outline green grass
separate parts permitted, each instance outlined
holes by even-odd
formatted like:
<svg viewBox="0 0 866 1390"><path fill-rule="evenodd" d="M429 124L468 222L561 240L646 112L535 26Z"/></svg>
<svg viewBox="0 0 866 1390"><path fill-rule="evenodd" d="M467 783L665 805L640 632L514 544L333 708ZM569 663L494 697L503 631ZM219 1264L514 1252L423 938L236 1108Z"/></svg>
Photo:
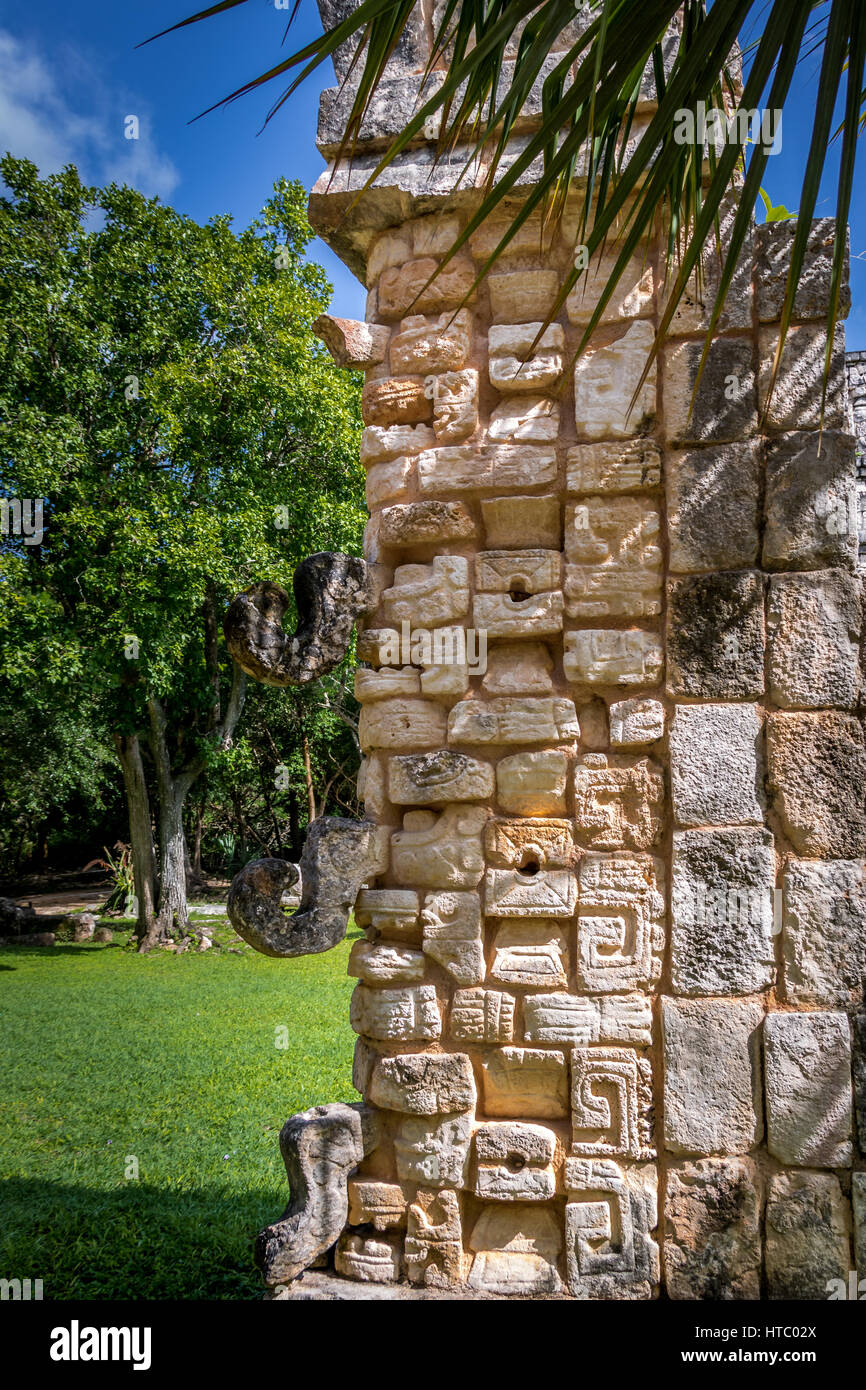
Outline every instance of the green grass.
<svg viewBox="0 0 866 1390"><path fill-rule="evenodd" d="M278 1132L289 1115L320 1102L358 1099L351 1085L352 1036L347 1022L352 981L345 976L349 942L323 955L279 962L248 951L138 955L124 948L120 934L113 946L59 944L52 948L8 948L0 952L0 1030L3 1076L0 1116L0 1277L43 1278L45 1298L256 1298L262 1288L251 1258L255 1233L281 1214L289 1193L278 1146ZM232 933L211 917L215 940L230 944ZM126 1177L129 1155L138 1159L138 1180ZM282 1027L288 1031L288 1048L276 1046Z"/></svg>

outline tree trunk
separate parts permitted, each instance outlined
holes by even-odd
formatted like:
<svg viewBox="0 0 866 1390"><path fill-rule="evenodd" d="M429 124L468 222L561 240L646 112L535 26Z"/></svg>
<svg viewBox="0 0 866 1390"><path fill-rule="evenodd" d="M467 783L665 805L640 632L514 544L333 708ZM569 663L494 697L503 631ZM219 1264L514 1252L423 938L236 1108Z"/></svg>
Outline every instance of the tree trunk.
<svg viewBox="0 0 866 1390"><path fill-rule="evenodd" d="M309 742L306 734L303 734L303 756L308 807L308 819L311 824L316 818L316 810L311 763Z"/></svg>
<svg viewBox="0 0 866 1390"><path fill-rule="evenodd" d="M166 735L167 722L161 702L154 696L148 696L148 709L150 724L149 742L155 766L159 806L160 886L158 909L153 929L142 943L141 949L146 950L157 944L166 945L173 941L187 943L189 922L186 892L185 845L183 814L185 799L201 768L189 768L176 778L172 774Z"/></svg>
<svg viewBox="0 0 866 1390"><path fill-rule="evenodd" d="M114 733L114 741L123 774L129 817L135 891L138 911L137 916L136 937L141 943L155 927L156 868L148 792L138 736Z"/></svg>

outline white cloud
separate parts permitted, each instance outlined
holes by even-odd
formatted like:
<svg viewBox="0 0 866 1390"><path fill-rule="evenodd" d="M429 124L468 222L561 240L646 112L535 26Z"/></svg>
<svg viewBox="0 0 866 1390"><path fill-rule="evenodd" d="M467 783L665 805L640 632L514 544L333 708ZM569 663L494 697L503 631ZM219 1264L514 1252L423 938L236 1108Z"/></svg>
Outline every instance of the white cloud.
<svg viewBox="0 0 866 1390"><path fill-rule="evenodd" d="M36 48L0 29L0 151L33 160L44 177L70 163L76 164L85 182L102 183L113 181L132 185L146 195L168 199L181 178L172 161L156 147L151 135L149 112L142 102L124 92L108 91L82 52L67 50L50 63ZM137 115L139 123L139 139L125 139L125 116Z"/></svg>

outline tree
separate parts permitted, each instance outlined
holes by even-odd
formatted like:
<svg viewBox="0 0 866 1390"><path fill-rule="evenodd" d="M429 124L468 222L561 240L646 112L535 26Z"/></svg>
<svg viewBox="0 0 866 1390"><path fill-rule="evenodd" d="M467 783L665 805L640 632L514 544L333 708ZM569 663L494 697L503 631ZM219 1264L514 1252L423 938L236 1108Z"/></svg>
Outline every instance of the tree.
<svg viewBox="0 0 866 1390"><path fill-rule="evenodd" d="M76 710L93 709L96 743L113 748L122 771L129 814L142 947L187 937L184 808L191 789L213 761L231 747L244 699L245 678L224 651L221 615L238 590L265 577L289 584L294 567L310 550L358 548L363 522L358 378L338 371L308 326L331 297L323 271L303 258L311 237L301 185L279 182L259 221L237 234L224 216L202 225L126 187L87 188L73 167L44 180L32 163L5 157L0 167L9 194L0 200L0 490L7 501L0 559L0 673L25 702L33 691L71 720ZM42 535L25 535L23 521L42 505Z"/></svg>
<svg viewBox="0 0 866 1390"><path fill-rule="evenodd" d="M507 213L508 228L478 278L484 275L534 208L542 204L548 216L559 217L569 191L581 187L584 212L576 242L587 249L561 287L551 318L616 228L616 259L578 350L586 345L635 249L660 216L672 286L657 336L656 351L706 247L720 244L719 285L706 341L708 350L758 199L771 144L765 131L751 145L749 129L737 122L718 153L701 139L683 139L682 116L704 110L726 115L734 108L782 110L800 58L821 54L812 142L807 157L772 381L778 369L833 129L836 101L844 93L834 255L827 335L825 387L839 307L857 139L866 124L866 8L861 0L713 0L563 0L445 0L435 19L429 69L448 67L444 80L384 153L369 183L419 134L435 114L441 114L439 154L459 146L484 157L488 170L482 202L440 265L447 264L538 158L544 169L518 211ZM354 98L339 158L348 157L387 64L410 20L415 0L362 0L338 25L228 96L227 101L302 68L267 112L270 120L304 79L344 43L357 44L351 79ZM543 119L516 159L504 166L502 156L530 90L541 81ZM659 108L625 163L619 156L637 109L644 72L655 74ZM741 98L729 70L731 55L746 24L756 34ZM247 0L225 0L182 21L183 26L235 8ZM720 211L733 191L737 210L721 247ZM665 39L677 38L673 63L665 65ZM557 50L553 71L541 73L554 45ZM588 175L578 157L584 149L590 152Z"/></svg>

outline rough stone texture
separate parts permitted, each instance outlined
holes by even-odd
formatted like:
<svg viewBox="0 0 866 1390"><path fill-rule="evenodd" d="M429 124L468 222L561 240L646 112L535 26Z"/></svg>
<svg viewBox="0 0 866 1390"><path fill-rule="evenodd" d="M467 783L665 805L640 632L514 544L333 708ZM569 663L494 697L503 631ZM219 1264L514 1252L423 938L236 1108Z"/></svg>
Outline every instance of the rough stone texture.
<svg viewBox="0 0 866 1390"><path fill-rule="evenodd" d="M820 428L827 335L824 325L794 324L788 329L773 392L769 395L774 361L779 337L778 328L763 328L759 336L759 402L761 410L765 411L768 429L782 431ZM847 428L847 395L845 371L845 342L844 325L838 324L835 330L824 411L823 425L827 430Z"/></svg>
<svg viewBox="0 0 866 1390"><path fill-rule="evenodd" d="M712 700L754 698L764 693L764 653L765 637L763 583L760 575L753 571L738 571L670 580L667 633L668 690L672 695Z"/></svg>
<svg viewBox="0 0 866 1390"><path fill-rule="evenodd" d="M398 547L469 539L475 535L475 523L464 504L455 501L445 502L426 500L422 502L397 505L385 508L381 511L380 530L380 540L382 544Z"/></svg>
<svg viewBox="0 0 866 1390"><path fill-rule="evenodd" d="M850 1214L837 1177L828 1173L796 1172L776 1175L770 1180L766 1216L766 1270L769 1298L776 1300L827 1300L834 1280L840 1280L847 1289L851 1265Z"/></svg>
<svg viewBox="0 0 866 1390"><path fill-rule="evenodd" d="M859 1149L861 1157L866 1158L866 1014L860 1012L852 1020L853 1044L854 1049L853 1064L854 1094Z"/></svg>
<svg viewBox="0 0 866 1390"><path fill-rule="evenodd" d="M596 684L626 687L656 684L660 678L664 664L664 646L654 633L633 629L622 630L587 629L565 634L563 664L566 678L574 683L592 685Z"/></svg>
<svg viewBox="0 0 866 1390"><path fill-rule="evenodd" d="M844 1167L852 1162L851 1038L849 1021L844 1013L813 1012L809 1013L770 1013L765 1023L765 1051L768 1144L770 1152L786 1165L828 1167Z"/></svg>
<svg viewBox="0 0 866 1390"><path fill-rule="evenodd" d="M610 740L612 745L631 748L650 744L663 737L665 725L665 713L663 705L657 700L635 698L616 702L610 706Z"/></svg>
<svg viewBox="0 0 866 1390"><path fill-rule="evenodd" d="M829 429L819 434L801 429L766 441L766 520L762 560L767 569L813 570L836 566L853 569L857 554L857 512L854 437Z"/></svg>
<svg viewBox="0 0 866 1390"><path fill-rule="evenodd" d="M866 971L866 874L861 860L835 860L824 862L790 860L783 876L783 943L784 955L783 986L786 1000L798 1005L846 1008L862 1001Z"/></svg>
<svg viewBox="0 0 866 1390"><path fill-rule="evenodd" d="M436 753L392 757L389 766L389 789L392 802L399 805L427 805L445 802L484 800L492 796L494 788L494 774L491 765L450 750L443 750Z"/></svg>
<svg viewBox="0 0 866 1390"><path fill-rule="evenodd" d="M476 1100L476 1090L470 1057L460 1053L440 1055L422 1053L381 1058L374 1068L369 1089L369 1100L380 1108L416 1115L440 1115L472 1110Z"/></svg>
<svg viewBox="0 0 866 1390"><path fill-rule="evenodd" d="M762 824L764 809L763 784L762 723L756 706L739 704L677 705L670 731L671 785L674 815L679 825L686 826Z"/></svg>
<svg viewBox="0 0 866 1390"><path fill-rule="evenodd" d="M499 1201L546 1201L555 1194L556 1176L553 1162L557 1143L555 1133L543 1127L524 1123L494 1123L481 1125L475 1133L476 1172L475 1193L481 1199Z"/></svg>
<svg viewBox="0 0 866 1390"><path fill-rule="evenodd" d="M394 1238L380 1235L370 1236L347 1229L340 1237L334 1253L334 1268L337 1273L363 1282L381 1283L394 1282L399 1279L403 1263L400 1247Z"/></svg>
<svg viewBox="0 0 866 1390"><path fill-rule="evenodd" d="M665 474L670 535L670 566L674 572L691 573L747 568L756 564L759 557L759 509L762 485L762 461L757 443L750 441L669 454L667 458Z"/></svg>
<svg viewBox="0 0 866 1390"><path fill-rule="evenodd" d="M605 850L622 848L641 850L652 848L661 838L664 783L661 768L650 759L592 753L579 757L574 773L575 821L578 834L582 841L594 849Z"/></svg>
<svg viewBox="0 0 866 1390"><path fill-rule="evenodd" d="M387 354L390 335L387 328L347 319L333 317L328 314L321 314L312 323L312 330L324 343L337 366L343 368L360 369L383 363Z"/></svg>
<svg viewBox="0 0 866 1390"><path fill-rule="evenodd" d="M860 645L863 623L863 592L860 580L839 569L808 573L779 575L770 580L767 614L769 695L781 708L855 708L861 688Z"/></svg>
<svg viewBox="0 0 866 1390"><path fill-rule="evenodd" d="M855 1231L854 1253L855 1257L855 1265L860 1281L866 1279L866 1173L861 1171L852 1174L852 1201Z"/></svg>
<svg viewBox="0 0 866 1390"><path fill-rule="evenodd" d="M411 1116L402 1120L394 1136L394 1147L397 1177L400 1181L420 1183L432 1188L451 1187L462 1188L466 1181L472 1125L470 1117L460 1114L432 1120L426 1117Z"/></svg>
<svg viewBox="0 0 866 1390"><path fill-rule="evenodd" d="M576 1299L650 1299L659 1278L659 1251L653 1235L658 1219L657 1174L651 1164L622 1167L610 1159L569 1158L564 1166L568 1200L566 1207L566 1256L569 1290Z"/></svg>
<svg viewBox="0 0 866 1390"><path fill-rule="evenodd" d="M393 698L382 700L362 709L358 727L359 742L364 753L379 749L436 748L444 742L446 727L445 713L440 706L430 701L411 698Z"/></svg>
<svg viewBox="0 0 866 1390"><path fill-rule="evenodd" d="M370 380L364 387L362 394L362 417L366 426L407 425L431 420L433 412L432 401L425 392L423 381L412 377Z"/></svg>
<svg viewBox="0 0 866 1390"><path fill-rule="evenodd" d="M516 441L523 440L534 443L554 443L559 433L560 415L559 404L553 399L542 396L517 396L501 400L491 411L487 434L490 439L502 441ZM543 499L548 503L553 499Z"/></svg>
<svg viewBox="0 0 866 1390"><path fill-rule="evenodd" d="M478 893L447 891L426 896L421 918L424 952L441 966L459 985L464 986L480 983L484 974L484 957L482 941L481 908Z"/></svg>
<svg viewBox="0 0 866 1390"><path fill-rule="evenodd" d="M773 983L775 968L773 940L775 867L772 835L764 829L694 829L674 833L671 914L671 976L674 992L685 995L736 995L760 991Z"/></svg>
<svg viewBox="0 0 866 1390"><path fill-rule="evenodd" d="M566 809L566 788L568 761L566 753L555 749L541 751L525 752L501 759L496 768L497 799L502 810L521 816L562 815Z"/></svg>
<svg viewBox="0 0 866 1390"><path fill-rule="evenodd" d="M484 872L481 832L489 814L485 807L448 805L438 814L428 810L405 813L403 820L403 829L393 832L391 839L391 859L393 870L402 882L425 888L468 888L479 884Z"/></svg>
<svg viewBox="0 0 866 1390"><path fill-rule="evenodd" d="M564 335L561 326L554 323L542 331L542 321L506 326L491 326L488 338L488 371L490 384L502 393L530 392L534 394L554 385L562 374Z"/></svg>
<svg viewBox="0 0 866 1390"><path fill-rule="evenodd" d="M428 373L449 372L463 367L470 353L472 337L472 314L465 309L453 314L445 313L434 318L418 315L408 317L400 324L400 332L390 338L390 365L392 373Z"/></svg>
<svg viewBox="0 0 866 1390"><path fill-rule="evenodd" d="M667 1175L665 1206L665 1255L666 1287L669 1297L678 1300L754 1300L760 1298L762 1257L758 1173L753 1161L741 1158L707 1158L694 1161L684 1161L672 1166Z"/></svg>
<svg viewBox="0 0 866 1390"><path fill-rule="evenodd" d="M575 412L578 435L588 439L624 438L648 433L655 418L656 368L653 364L630 412L628 408L648 359L654 338L653 325L636 321L616 341L598 346L587 346L574 368Z"/></svg>
<svg viewBox="0 0 866 1390"><path fill-rule="evenodd" d="M487 546L491 548L536 547L559 550L561 543L561 524L559 504L555 498L543 497L509 497L497 499L484 499L481 504Z"/></svg>
<svg viewBox="0 0 866 1390"><path fill-rule="evenodd" d="M565 525L565 584L566 612L571 618L594 619L605 617L644 617L657 615L661 610L662 586L661 566L662 556L659 543L660 515L657 508L643 498L598 497L567 506Z"/></svg>
<svg viewBox="0 0 866 1390"><path fill-rule="evenodd" d="M422 981L425 973L425 961L423 953L395 943L383 942L356 941L351 950L347 974L369 985L410 984Z"/></svg>
<svg viewBox="0 0 866 1390"><path fill-rule="evenodd" d="M435 987L427 984L401 989L372 989L363 984L358 984L352 996L350 1007L350 1024L356 1032L370 1038L381 1040L419 1041L439 1038L442 1027Z"/></svg>
<svg viewBox="0 0 866 1390"><path fill-rule="evenodd" d="M767 730L769 787L779 816L797 854L813 858L858 858L866 854L866 742L862 722L852 715L834 712L799 714L774 714L769 717Z"/></svg>
<svg viewBox="0 0 866 1390"><path fill-rule="evenodd" d="M664 1143L674 1154L719 1155L747 1153L763 1136L761 1105L760 1028L764 1016L761 1003L729 1000L682 1000L662 999L662 1037L664 1061Z"/></svg>
<svg viewBox="0 0 866 1390"><path fill-rule="evenodd" d="M483 1111L490 1116L541 1118L560 1118L568 1115L568 1077L565 1058L562 1052L511 1047L504 1047L487 1055L483 1063Z"/></svg>
<svg viewBox="0 0 866 1390"><path fill-rule="evenodd" d="M430 1289L447 1290L460 1283L463 1275L463 1237L459 1194L450 1190L426 1190L422 1188L417 1191L415 1200L408 1209L407 1232L404 1250L408 1277L411 1284Z"/></svg>
<svg viewBox="0 0 866 1390"><path fill-rule="evenodd" d="M785 297L797 218L778 223L765 223L755 229L756 299L759 321L771 323L780 319ZM812 221L803 268L797 282L793 308L793 320L826 320L830 299L835 219L823 218ZM848 279L849 250L847 246L839 304L839 314L843 318L847 315L851 301Z"/></svg>
<svg viewBox="0 0 866 1390"><path fill-rule="evenodd" d="M677 443L720 444L729 441L747 440L757 428L757 404L752 342L745 338L720 338L712 342L692 408L691 404L704 344L699 340L675 342L664 350L664 391L666 426L669 437Z"/></svg>

